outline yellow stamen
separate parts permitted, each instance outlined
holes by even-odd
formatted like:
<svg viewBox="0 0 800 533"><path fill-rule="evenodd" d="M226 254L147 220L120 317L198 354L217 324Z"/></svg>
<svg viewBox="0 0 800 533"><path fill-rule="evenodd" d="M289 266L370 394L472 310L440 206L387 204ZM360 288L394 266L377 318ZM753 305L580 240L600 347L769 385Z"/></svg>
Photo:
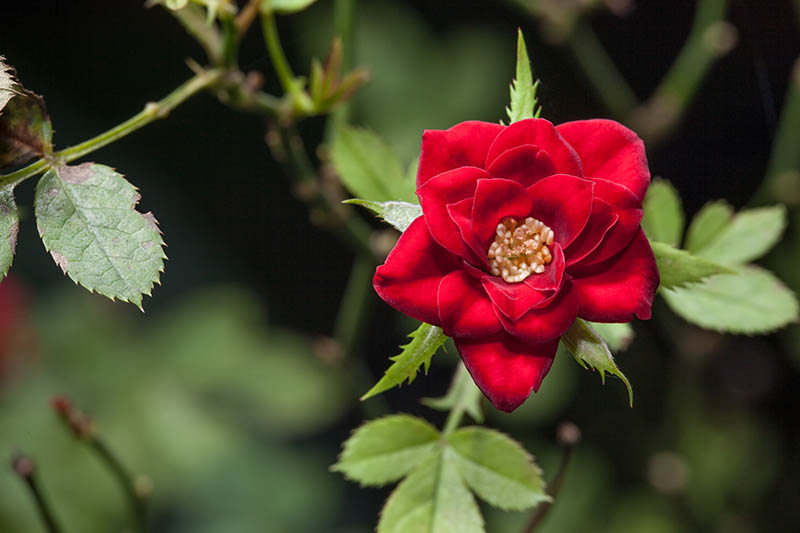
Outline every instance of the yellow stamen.
<svg viewBox="0 0 800 533"><path fill-rule="evenodd" d="M552 261L552 255L549 247L553 242L554 234L552 229L533 217L528 217L522 223L511 217L506 217L497 225L495 238L488 250L489 267L492 274L502 277L504 281L511 283L521 282L532 274L544 272L544 266Z"/></svg>

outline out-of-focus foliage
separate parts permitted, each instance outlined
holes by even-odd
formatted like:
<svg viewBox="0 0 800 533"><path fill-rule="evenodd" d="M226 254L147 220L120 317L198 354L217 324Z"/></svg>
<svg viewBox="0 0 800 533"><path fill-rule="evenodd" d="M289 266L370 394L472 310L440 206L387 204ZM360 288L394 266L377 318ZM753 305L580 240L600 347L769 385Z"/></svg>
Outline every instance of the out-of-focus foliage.
<svg viewBox="0 0 800 533"><path fill-rule="evenodd" d="M228 285L199 290L162 314L146 317L73 290L42 296L32 312L39 352L23 361L0 388L0 446L5 457L14 449L23 449L35 457L56 511L69 531L106 532L111 524L123 524L126 511L121 492L108 472L58 424L48 407L50 397L57 393L69 394L95 418L98 431L135 471L151 477L155 487L154 521L166 520L178 524L169 531L256 531L264 524L273 524L276 531L316 531L329 521L340 501L336 484L345 483L328 474L329 454L314 446L294 448L288 440L319 432L338 419L353 401L342 371L316 357L311 342L301 335L269 326L262 310L246 290ZM0 475L0 531L37 531L39 520L22 485L8 469ZM308 500L314 501L314 513L308 513Z"/></svg>

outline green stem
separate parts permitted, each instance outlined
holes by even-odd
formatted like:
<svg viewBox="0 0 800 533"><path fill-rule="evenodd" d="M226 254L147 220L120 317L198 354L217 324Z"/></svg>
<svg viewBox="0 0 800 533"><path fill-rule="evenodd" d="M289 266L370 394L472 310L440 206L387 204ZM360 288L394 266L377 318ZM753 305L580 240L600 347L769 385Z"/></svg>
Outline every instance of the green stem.
<svg viewBox="0 0 800 533"><path fill-rule="evenodd" d="M12 460L12 467L15 472L25 483L36 505L37 510L48 533L60 533L62 530L55 518L55 516L42 492L35 475L35 466L32 460L27 456L20 454L16 454Z"/></svg>
<svg viewBox="0 0 800 533"><path fill-rule="evenodd" d="M463 391L457 398L455 404L449 413L442 431L443 438L449 436L460 424L466 411L466 407L470 402L474 401L474 397L481 394L480 390L474 386L470 386L469 380L472 379L469 373L463 363L459 361L458 365L454 374L453 381L450 389Z"/></svg>
<svg viewBox="0 0 800 533"><path fill-rule="evenodd" d="M266 46L274 68L281 84L285 92L294 95L298 89L295 82L295 77L293 74L280 42L274 15L271 11L261 13L262 29Z"/></svg>
<svg viewBox="0 0 800 533"><path fill-rule="evenodd" d="M97 437L93 435L89 438L89 443L92 449L115 477L125 493L134 520L137 528L142 533L147 530L146 505L147 495L137 489L136 482L134 478L112 451L106 446L104 442Z"/></svg>
<svg viewBox="0 0 800 533"><path fill-rule="evenodd" d="M126 121L95 137L77 145L62 150L38 160L24 168L6 175L0 175L0 188L13 187L22 181L46 170L56 163L67 163L82 157L124 137L155 120L166 117L170 111L196 93L207 88L217 82L225 74L225 70L217 69L201 71L160 101L155 103L148 103L142 111Z"/></svg>
<svg viewBox="0 0 800 533"><path fill-rule="evenodd" d="M647 143L654 144L661 140L675 128L715 61L727 52L734 43L733 29L724 23L729 0L699 0L690 34L679 55L653 94L631 117L634 127Z"/></svg>
<svg viewBox="0 0 800 533"><path fill-rule="evenodd" d="M638 99L628 83L616 67L606 51L603 45L587 22L578 21L572 33L567 37L567 45L584 73L591 83L603 103L614 116L621 119L625 117L638 106Z"/></svg>
<svg viewBox="0 0 800 533"><path fill-rule="evenodd" d="M334 33L340 38L342 46L342 62L341 66L342 72L349 72L354 65L354 16L356 8L356 0L336 0L334 7ZM350 113L350 105L349 100L337 103L326 124L326 137L328 141L332 140L336 130L348 121Z"/></svg>

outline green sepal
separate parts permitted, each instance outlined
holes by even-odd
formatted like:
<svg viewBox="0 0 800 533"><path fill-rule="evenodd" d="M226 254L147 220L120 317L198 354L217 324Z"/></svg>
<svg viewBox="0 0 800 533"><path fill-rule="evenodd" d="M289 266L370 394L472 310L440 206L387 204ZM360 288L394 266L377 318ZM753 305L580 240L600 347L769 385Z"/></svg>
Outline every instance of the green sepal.
<svg viewBox="0 0 800 533"><path fill-rule="evenodd" d="M516 75L510 87L510 104L506 109L510 123L540 116L541 108L537 109L537 100L536 95L539 85L538 79L534 84L527 49L521 29L518 29L516 70Z"/></svg>
<svg viewBox="0 0 800 533"><path fill-rule="evenodd" d="M368 208L377 216L401 232L405 231L415 219L422 215L422 210L420 205L399 201L377 202L357 198L346 200L342 203L357 205Z"/></svg>
<svg viewBox="0 0 800 533"><path fill-rule="evenodd" d="M420 367L424 365L427 374L432 357L439 348L448 338L439 327L424 323L409 335L412 341L401 347L403 349L401 353L390 358L393 362L384 375L368 392L361 397L362 401L381 393L389 389L400 385L407 380L409 384L414 380Z"/></svg>
<svg viewBox="0 0 800 533"><path fill-rule="evenodd" d="M600 373L601 381L605 384L605 373L607 372L616 376L622 380L628 391L630 407L633 405L633 392L629 381L617 366L611 352L603 338L583 319L578 318L562 337L560 341L582 367L596 370Z"/></svg>

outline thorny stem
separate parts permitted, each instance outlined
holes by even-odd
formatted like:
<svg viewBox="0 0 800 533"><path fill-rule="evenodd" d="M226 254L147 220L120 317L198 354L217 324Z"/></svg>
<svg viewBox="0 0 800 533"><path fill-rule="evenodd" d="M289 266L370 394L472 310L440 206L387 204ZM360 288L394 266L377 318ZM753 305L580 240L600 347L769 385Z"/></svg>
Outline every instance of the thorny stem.
<svg viewBox="0 0 800 533"><path fill-rule="evenodd" d="M467 380L466 385L469 385L468 381L472 379L463 363L459 361L452 381L451 390L459 390L463 393L458 396L455 404L448 414L442 433L443 437L449 436L460 424L468 404L472 401L474 401L474 397L481 394L479 388L472 386L463 386Z"/></svg>
<svg viewBox="0 0 800 533"><path fill-rule="evenodd" d="M325 222L329 223L332 230L358 254L368 257L374 257L374 252L370 242L372 231L368 224L361 219L351 214L336 202L331 201L319 180L301 139L290 125L280 126L275 125L267 135L267 140L277 160L285 164L288 170L287 174L297 187L298 194L314 210L325 217Z"/></svg>
<svg viewBox="0 0 800 533"><path fill-rule="evenodd" d="M36 504L37 510L48 533L60 533L61 529L52 511L39 486L35 476L35 465L31 459L21 453L16 453L12 459L12 469L25 483Z"/></svg>
<svg viewBox="0 0 800 533"><path fill-rule="evenodd" d="M569 464L570 464L574 449L579 442L581 437L580 429L571 422L562 422L557 429L557 439L563 450L563 453L556 476L549 485L548 493L551 498L550 502L542 502L536 509L530 520L523 529L523 533L533 533L536 529L544 520L554 503L564 483Z"/></svg>
<svg viewBox="0 0 800 533"><path fill-rule="evenodd" d="M202 70L159 102L148 103L143 110L126 121L95 137L79 144L54 153L39 160L21 169L6 175L0 175L0 188L13 187L24 180L41 172L58 163L67 163L82 157L124 137L155 120L166 117L172 110L193 95L217 83L226 72L220 69Z"/></svg>

